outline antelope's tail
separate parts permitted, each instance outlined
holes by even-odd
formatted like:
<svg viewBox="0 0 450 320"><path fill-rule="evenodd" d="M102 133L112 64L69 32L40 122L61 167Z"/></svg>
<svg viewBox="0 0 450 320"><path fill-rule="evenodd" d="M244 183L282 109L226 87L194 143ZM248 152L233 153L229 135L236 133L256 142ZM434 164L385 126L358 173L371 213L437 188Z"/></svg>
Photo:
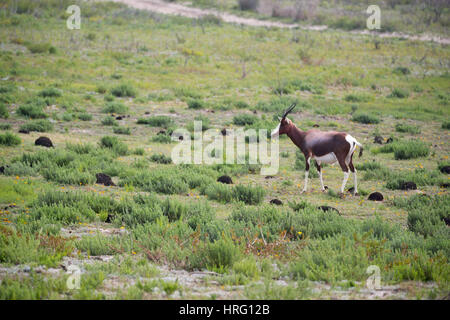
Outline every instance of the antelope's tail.
<svg viewBox="0 0 450 320"><path fill-rule="evenodd" d="M355 143L360 147L359 156L360 158L363 154L363 151L364 149L362 145L363 144L360 144L355 138Z"/></svg>

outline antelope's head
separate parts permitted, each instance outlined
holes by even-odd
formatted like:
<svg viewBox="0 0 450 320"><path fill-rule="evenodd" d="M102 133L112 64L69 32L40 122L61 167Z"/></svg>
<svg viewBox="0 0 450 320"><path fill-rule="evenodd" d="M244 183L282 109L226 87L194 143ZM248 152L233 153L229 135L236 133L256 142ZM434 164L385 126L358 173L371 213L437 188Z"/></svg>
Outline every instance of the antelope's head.
<svg viewBox="0 0 450 320"><path fill-rule="evenodd" d="M286 134L291 126L292 125L292 121L286 117L295 107L297 103L294 103L286 110L281 118L279 118L280 122L276 128L272 131L271 136L273 138L280 136L278 135Z"/></svg>

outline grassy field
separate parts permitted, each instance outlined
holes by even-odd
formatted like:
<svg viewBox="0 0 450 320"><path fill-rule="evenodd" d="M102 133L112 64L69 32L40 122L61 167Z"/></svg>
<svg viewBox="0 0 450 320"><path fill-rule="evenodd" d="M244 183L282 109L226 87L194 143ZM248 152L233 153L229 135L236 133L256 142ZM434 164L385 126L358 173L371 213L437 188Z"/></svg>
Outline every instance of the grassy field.
<svg viewBox="0 0 450 320"><path fill-rule="evenodd" d="M380 38L333 30L311 31L256 28L230 25L210 16L198 20L158 15L117 4L80 2L82 22L80 30L67 30L65 9L74 1L0 1L0 168L0 299L324 299L383 298L430 299L448 298L450 287L450 232L447 225L450 210L449 175L439 170L449 165L450 103L449 47L441 44ZM170 154L175 145L168 134L178 127L191 130L196 119L214 129L245 127L272 129L277 125L276 117L293 102L299 104L290 117L299 128L346 131L364 145L364 156L353 161L358 169L360 196L337 195L343 176L338 166L324 167L324 181L329 190L322 194L317 173L311 172L308 192L303 194L304 161L288 137L280 137L280 171L273 178L259 175L259 165L172 165ZM378 291L366 288L368 266L379 266L382 286ZM70 266L79 266L81 281L78 289L67 288ZM95 184L98 172L112 176L113 186ZM35 145L35 140L43 135L51 139L54 149ZM368 195L376 190L384 195L384 202L368 201ZM222 175L230 175L234 185L222 185L215 180ZM404 182L415 182L418 190L401 190ZM334 207L341 214L316 208L323 205ZM272 199L282 200L281 207L269 203ZM382 144L373 143L376 136L381 136Z"/></svg>
<svg viewBox="0 0 450 320"><path fill-rule="evenodd" d="M361 30L366 28L366 20L369 15L365 12L370 5L376 5L380 8L381 16L381 27L380 32L425 33L432 33L448 37L449 33L448 26L450 15L449 5L443 1L435 0L426 1L406 0L377 0L373 1L349 0L335 0L331 1L325 0L194 0L189 2L182 0L170 0L166 2L176 2L182 4L188 4L195 7L212 8L246 17L256 17L261 19L300 23L302 25L321 25L346 30Z"/></svg>

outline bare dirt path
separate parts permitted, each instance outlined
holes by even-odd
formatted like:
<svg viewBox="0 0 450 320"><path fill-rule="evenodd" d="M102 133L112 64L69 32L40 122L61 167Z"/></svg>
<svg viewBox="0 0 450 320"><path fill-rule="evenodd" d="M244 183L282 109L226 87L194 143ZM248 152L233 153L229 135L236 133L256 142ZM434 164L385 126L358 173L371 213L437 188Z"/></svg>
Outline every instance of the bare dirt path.
<svg viewBox="0 0 450 320"><path fill-rule="evenodd" d="M304 26L297 24L290 24L272 21L265 21L252 18L246 18L223 12L211 9L204 9L192 7L176 3L172 3L161 0L110 0L108 1L120 2L126 4L131 7L138 9L148 10L154 12L171 15L178 15L191 18L199 18L206 15L214 15L220 17L224 22L251 26L260 27L296 28L307 30L315 30L319 31L328 29L328 27L324 25L310 26ZM415 41L430 41L446 45L450 44L450 38L443 37L429 34L413 35L397 32L373 33L368 30L351 31L353 32L351 33L368 35L372 34L384 38L403 38Z"/></svg>

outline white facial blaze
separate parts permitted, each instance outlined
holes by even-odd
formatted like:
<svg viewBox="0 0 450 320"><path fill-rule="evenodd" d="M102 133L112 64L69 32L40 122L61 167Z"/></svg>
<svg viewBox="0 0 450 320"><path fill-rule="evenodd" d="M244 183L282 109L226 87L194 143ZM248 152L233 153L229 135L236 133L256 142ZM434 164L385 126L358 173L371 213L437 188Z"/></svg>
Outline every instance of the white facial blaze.
<svg viewBox="0 0 450 320"><path fill-rule="evenodd" d="M281 123L279 123L277 127L271 132L271 136L274 137L278 136L279 135L279 131Z"/></svg>

